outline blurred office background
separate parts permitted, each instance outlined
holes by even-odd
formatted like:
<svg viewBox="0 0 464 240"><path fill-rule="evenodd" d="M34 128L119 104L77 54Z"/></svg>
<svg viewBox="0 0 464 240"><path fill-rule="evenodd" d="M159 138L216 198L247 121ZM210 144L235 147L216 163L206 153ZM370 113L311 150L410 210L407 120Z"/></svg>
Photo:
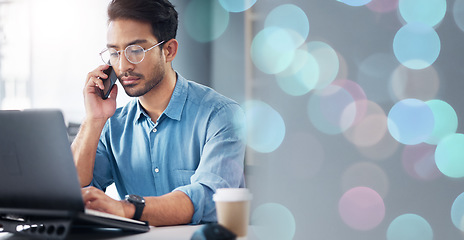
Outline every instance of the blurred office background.
<svg viewBox="0 0 464 240"><path fill-rule="evenodd" d="M246 174L248 186L254 194L251 216L252 229L250 234L252 239L308 239L399 240L464 239L464 130L463 126L464 54L464 0L172 0L179 12L180 20L178 36L180 47L174 66L184 77L212 87L241 104L247 116L247 135ZM0 0L0 109L42 108L62 108L68 123L78 125L84 116L82 89L86 74L102 63L98 54L106 45L106 7L109 0ZM120 93L117 105L123 106L130 98Z"/></svg>

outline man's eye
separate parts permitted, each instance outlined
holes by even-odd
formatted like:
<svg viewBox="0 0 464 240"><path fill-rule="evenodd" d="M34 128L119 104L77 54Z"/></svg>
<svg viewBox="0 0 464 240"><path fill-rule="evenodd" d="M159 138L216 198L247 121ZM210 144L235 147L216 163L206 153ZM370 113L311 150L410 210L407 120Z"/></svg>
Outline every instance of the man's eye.
<svg viewBox="0 0 464 240"><path fill-rule="evenodd" d="M130 52L132 54L139 54L143 53L143 49L131 49Z"/></svg>

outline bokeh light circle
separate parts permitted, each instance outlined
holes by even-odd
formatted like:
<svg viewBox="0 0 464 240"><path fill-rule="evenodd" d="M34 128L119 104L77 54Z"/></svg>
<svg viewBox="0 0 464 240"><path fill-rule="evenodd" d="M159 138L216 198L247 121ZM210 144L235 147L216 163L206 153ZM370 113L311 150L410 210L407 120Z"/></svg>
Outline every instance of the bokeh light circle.
<svg viewBox="0 0 464 240"><path fill-rule="evenodd" d="M398 8L398 0L374 0L367 4L366 7L375 12L383 13L392 11Z"/></svg>
<svg viewBox="0 0 464 240"><path fill-rule="evenodd" d="M209 42L214 40L221 36L225 31L229 23L229 13L220 5L218 1L191 0L188 4L185 14L184 23L187 33L194 39L199 42Z"/></svg>
<svg viewBox="0 0 464 240"><path fill-rule="evenodd" d="M408 23L399 30L394 37L393 46L394 53L399 62L405 66L412 69L422 69L428 67L434 63L438 57L441 49L441 42L439 37L435 30L431 27L422 23Z"/></svg>
<svg viewBox="0 0 464 240"><path fill-rule="evenodd" d="M453 134L448 136L438 143L435 153L435 158L436 164L439 170L445 175L449 177L455 178L459 178L464 177L464 134Z"/></svg>
<svg viewBox="0 0 464 240"><path fill-rule="evenodd" d="M346 90L352 96L354 100L354 102L348 106L345 110L347 112L344 114L349 114L350 111L354 111L355 117L353 124L357 123L363 119L366 113L367 109L367 97L364 91L359 84L353 81L346 79L338 79L332 82L333 85L339 86Z"/></svg>
<svg viewBox="0 0 464 240"><path fill-rule="evenodd" d="M387 230L387 240L410 240L414 239L414 240L418 239L423 240L433 240L433 231L429 223L425 219L418 215L414 214L405 214L400 216L399 216L392 221L389 226Z"/></svg>
<svg viewBox="0 0 464 240"><path fill-rule="evenodd" d="M371 146L371 145L363 147L358 146L358 149L361 154L366 157L372 160L378 161L382 161L388 159L394 155L397 151L400 145L400 143L393 138L390 134L385 134L381 140L377 143Z"/></svg>
<svg viewBox="0 0 464 240"><path fill-rule="evenodd" d="M399 11L402 17L407 23L411 23L416 22L425 24L431 27L436 25L443 20L446 12L447 5L445 0L426 0L428 1L420 0L403 0L399 2Z"/></svg>
<svg viewBox="0 0 464 240"><path fill-rule="evenodd" d="M294 217L292 213L284 206L280 204L276 203L267 203L257 207L252 213L251 218L250 224L252 225L252 229L256 236L261 240L290 240L294 237L296 229L296 222Z"/></svg>
<svg viewBox="0 0 464 240"><path fill-rule="evenodd" d="M402 157L402 163L404 168L409 175L415 179L419 180L426 181L434 180L438 178L442 175L436 165L435 160L435 154L436 146L424 143L414 145L406 145L403 150Z"/></svg>
<svg viewBox="0 0 464 240"><path fill-rule="evenodd" d="M432 111L426 103L417 99L405 99L395 104L391 109L388 115L388 129L393 138L395 138L398 142L409 145L413 145L421 143L427 140L431 135L433 131L435 123L434 122L434 116Z"/></svg>
<svg viewBox="0 0 464 240"><path fill-rule="evenodd" d="M295 43L298 47L304 42L308 35L310 30L309 20L306 14L302 9L297 6L293 4L285 4L277 7L270 12L266 17L264 25L265 28L272 27L276 27L280 28L285 29L295 35Z"/></svg>
<svg viewBox="0 0 464 240"><path fill-rule="evenodd" d="M250 8L255 4L257 0L219 0L219 2L223 8L229 12L241 12L245 11Z"/></svg>
<svg viewBox="0 0 464 240"><path fill-rule="evenodd" d="M329 45L327 43L319 41L313 41L306 44L306 47L309 53L317 60L319 67L319 80L315 88L320 89L324 88L331 84L335 79L338 74L339 69L340 65L337 52Z"/></svg>
<svg viewBox="0 0 464 240"><path fill-rule="evenodd" d="M300 96L305 94L312 90L316 86L319 76L319 67L318 63L314 57L305 50L297 49L293 60L291 64L288 68L281 72L276 74L277 83L282 90L288 94L294 96Z"/></svg>
<svg viewBox="0 0 464 240"><path fill-rule="evenodd" d="M253 39L251 47L251 57L253 62L256 67L265 73L270 74L275 74L283 71L292 63L295 53L298 46L291 34L287 30L276 27L268 27L260 31Z"/></svg>
<svg viewBox="0 0 464 240"><path fill-rule="evenodd" d="M247 144L256 151L264 153L268 153L273 151L281 145L285 135L285 124L281 116L277 111L267 104L261 101L255 100L252 100L245 102L244 107L246 119L247 133Z"/></svg>
<svg viewBox="0 0 464 240"><path fill-rule="evenodd" d="M336 85L331 85L323 89L315 91L311 96L308 103L308 115L311 122L317 129L324 133L332 135L341 133L350 127L354 123L356 109L349 114L346 114L345 110L354 100L350 93L341 87Z"/></svg>
<svg viewBox="0 0 464 240"><path fill-rule="evenodd" d="M463 31L464 31L464 0L456 0L453 7L453 14L454 20L459 28Z"/></svg>
<svg viewBox="0 0 464 240"><path fill-rule="evenodd" d="M454 201L451 208L451 219L454 226L460 230L464 232L464 193L461 193Z"/></svg>
<svg viewBox="0 0 464 240"><path fill-rule="evenodd" d="M388 176L382 168L375 164L370 162L361 162L353 165L346 169L342 176L342 187L343 191L348 191L348 190L356 187L361 186L367 187L371 189L375 189L380 196L385 197L389 189L389 183Z"/></svg>
<svg viewBox="0 0 464 240"><path fill-rule="evenodd" d="M355 6L353 7L361 6L365 5L371 2L373 0L338 0L336 1L344 3L350 6Z"/></svg>
<svg viewBox="0 0 464 240"><path fill-rule="evenodd" d="M375 191L367 187L356 187L347 191L341 198L339 202L339 213L345 224L354 229L364 231L370 230L378 226L383 221L385 214L385 206L382 197Z"/></svg>
<svg viewBox="0 0 464 240"><path fill-rule="evenodd" d="M358 76L356 81L364 90L367 96L371 101L378 102L382 102L391 101L391 98L387 90L389 86L389 82L384 80L390 78L393 71L398 67L398 61L393 54L379 53L374 54L370 55L363 60L362 61L359 66Z"/></svg>
<svg viewBox="0 0 464 240"><path fill-rule="evenodd" d="M436 100L430 100L426 102L432 111L434 115L434 120L435 124L434 129L432 133L426 142L430 144L437 144L445 137L452 134L456 133L458 125L458 118L456 113L454 109L447 103L441 100L434 99Z"/></svg>
<svg viewBox="0 0 464 240"><path fill-rule="evenodd" d="M355 121L352 127L347 130L343 133L346 138L352 143L359 147L367 147L375 145L379 143L386 134L387 130L387 117L383 109L376 103L366 99L364 100L357 100L356 103L359 109L364 109L362 115L359 120Z"/></svg>
<svg viewBox="0 0 464 240"><path fill-rule="evenodd" d="M349 72L346 60L345 59L342 54L338 53L340 52L335 52L337 53L337 57L339 61L339 68L337 76L336 75L335 79L347 79L349 74Z"/></svg>
<svg viewBox="0 0 464 240"><path fill-rule="evenodd" d="M417 70L408 68L400 64L394 71L391 77L391 82L390 80L391 87L392 99L396 101L408 98L414 98L419 99L424 101L435 98L439 89L440 84L440 80L437 72L433 65L426 68Z"/></svg>
<svg viewBox="0 0 464 240"><path fill-rule="evenodd" d="M349 136L350 141L357 146L362 147L368 147L376 144L380 142L385 135L387 131L387 116L378 114L380 115L371 115L367 116L358 124L353 127L351 132L347 130L345 136Z"/></svg>

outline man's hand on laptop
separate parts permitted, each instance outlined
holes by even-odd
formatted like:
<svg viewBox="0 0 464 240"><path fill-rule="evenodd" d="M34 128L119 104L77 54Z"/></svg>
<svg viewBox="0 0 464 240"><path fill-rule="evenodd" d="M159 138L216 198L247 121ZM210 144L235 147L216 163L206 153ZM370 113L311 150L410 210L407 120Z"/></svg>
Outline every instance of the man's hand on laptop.
<svg viewBox="0 0 464 240"><path fill-rule="evenodd" d="M84 203L86 208L108 213L128 218L132 218L135 212L135 205L131 204L126 201L119 201L112 198L107 195L102 191L94 187L87 187L82 189L82 194Z"/></svg>

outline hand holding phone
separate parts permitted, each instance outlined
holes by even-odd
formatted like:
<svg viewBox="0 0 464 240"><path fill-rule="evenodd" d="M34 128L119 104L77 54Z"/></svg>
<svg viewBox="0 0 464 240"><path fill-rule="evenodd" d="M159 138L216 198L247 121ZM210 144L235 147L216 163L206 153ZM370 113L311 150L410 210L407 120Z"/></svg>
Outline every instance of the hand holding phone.
<svg viewBox="0 0 464 240"><path fill-rule="evenodd" d="M103 71L108 77L107 79L102 79L104 85L104 89L102 90L101 91L101 95L102 99L106 99L108 98L111 91L117 80L117 77L115 71L114 71L112 66L109 66L108 69L107 69Z"/></svg>

